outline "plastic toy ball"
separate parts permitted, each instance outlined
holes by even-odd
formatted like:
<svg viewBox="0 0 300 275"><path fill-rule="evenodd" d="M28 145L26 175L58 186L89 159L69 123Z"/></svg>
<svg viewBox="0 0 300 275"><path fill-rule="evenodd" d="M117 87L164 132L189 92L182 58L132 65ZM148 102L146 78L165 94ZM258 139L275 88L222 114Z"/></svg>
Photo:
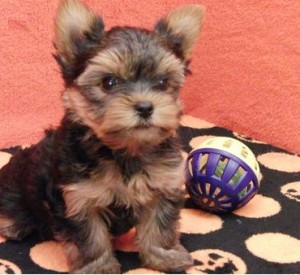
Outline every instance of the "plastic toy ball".
<svg viewBox="0 0 300 275"><path fill-rule="evenodd" d="M260 172L259 165L252 151L244 144L236 139L224 137L216 137L207 140L201 144L188 154L187 165L187 177L186 188L194 202L202 209L210 212L219 213L225 213L230 212L243 206L249 202L257 192L259 187L259 178Z"/></svg>

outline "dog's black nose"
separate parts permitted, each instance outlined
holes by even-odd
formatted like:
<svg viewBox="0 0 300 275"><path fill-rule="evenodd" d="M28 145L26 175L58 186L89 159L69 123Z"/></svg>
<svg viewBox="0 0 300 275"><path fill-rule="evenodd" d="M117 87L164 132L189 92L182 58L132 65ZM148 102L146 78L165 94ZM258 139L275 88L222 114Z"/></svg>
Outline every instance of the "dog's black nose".
<svg viewBox="0 0 300 275"><path fill-rule="evenodd" d="M152 114L154 109L152 103L147 101L143 101L136 103L134 107L138 115L143 118L149 118Z"/></svg>

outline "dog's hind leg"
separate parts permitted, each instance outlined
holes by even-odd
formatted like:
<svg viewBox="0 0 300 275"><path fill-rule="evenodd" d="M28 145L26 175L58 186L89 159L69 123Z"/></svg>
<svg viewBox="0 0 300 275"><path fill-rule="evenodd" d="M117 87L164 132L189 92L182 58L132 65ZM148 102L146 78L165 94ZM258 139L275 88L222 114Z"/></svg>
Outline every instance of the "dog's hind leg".
<svg viewBox="0 0 300 275"><path fill-rule="evenodd" d="M24 198L24 193L19 189L17 185L9 184L5 184L1 183L0 186L0 234L7 239L15 240L19 240L23 238L32 232L35 224L33 214L26 206L26 202Z"/></svg>
<svg viewBox="0 0 300 275"><path fill-rule="evenodd" d="M23 221L17 221L13 219L3 216L5 215L0 215L0 235L7 239L12 240L20 240L31 233L33 231L34 227L34 226L29 223L27 223Z"/></svg>
<svg viewBox="0 0 300 275"><path fill-rule="evenodd" d="M20 150L10 158L9 162L0 169L0 235L8 239L19 240L32 232L35 223L34 221L33 210L38 210L42 207L31 206L29 209L28 202L30 201L37 202L35 188L32 184L32 180L31 176L37 170L34 165L33 159L34 147L22 150Z"/></svg>

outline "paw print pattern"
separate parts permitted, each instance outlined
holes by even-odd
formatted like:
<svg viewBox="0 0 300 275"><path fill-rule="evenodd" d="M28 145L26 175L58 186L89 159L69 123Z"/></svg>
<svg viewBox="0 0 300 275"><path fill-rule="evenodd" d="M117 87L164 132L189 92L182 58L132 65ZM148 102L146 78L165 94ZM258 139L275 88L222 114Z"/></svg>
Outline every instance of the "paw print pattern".
<svg viewBox="0 0 300 275"><path fill-rule="evenodd" d="M288 198L295 201L300 203L300 181L296 181L298 182L293 182L285 184L281 189L281 193Z"/></svg>
<svg viewBox="0 0 300 275"><path fill-rule="evenodd" d="M18 274L22 273L19 267L13 263L6 260L0 259L0 274Z"/></svg>
<svg viewBox="0 0 300 275"><path fill-rule="evenodd" d="M247 272L247 267L243 260L239 257L231 253L217 249L207 249L203 250L199 250L191 253L194 260L194 266L185 271L189 274L213 274L211 273L218 274L243 274Z"/></svg>

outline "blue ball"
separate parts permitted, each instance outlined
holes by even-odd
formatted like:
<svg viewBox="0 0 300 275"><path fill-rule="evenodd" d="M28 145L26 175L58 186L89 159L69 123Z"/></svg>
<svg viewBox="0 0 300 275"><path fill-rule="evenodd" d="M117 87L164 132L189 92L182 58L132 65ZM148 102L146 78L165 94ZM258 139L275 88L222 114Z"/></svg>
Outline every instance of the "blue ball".
<svg viewBox="0 0 300 275"><path fill-rule="evenodd" d="M187 176L186 187L189 194L195 203L202 209L210 212L219 213L228 213L243 206L249 202L259 190L259 165L252 151L243 143L235 139L224 137L217 137L208 140L192 151L188 156L186 166Z"/></svg>

